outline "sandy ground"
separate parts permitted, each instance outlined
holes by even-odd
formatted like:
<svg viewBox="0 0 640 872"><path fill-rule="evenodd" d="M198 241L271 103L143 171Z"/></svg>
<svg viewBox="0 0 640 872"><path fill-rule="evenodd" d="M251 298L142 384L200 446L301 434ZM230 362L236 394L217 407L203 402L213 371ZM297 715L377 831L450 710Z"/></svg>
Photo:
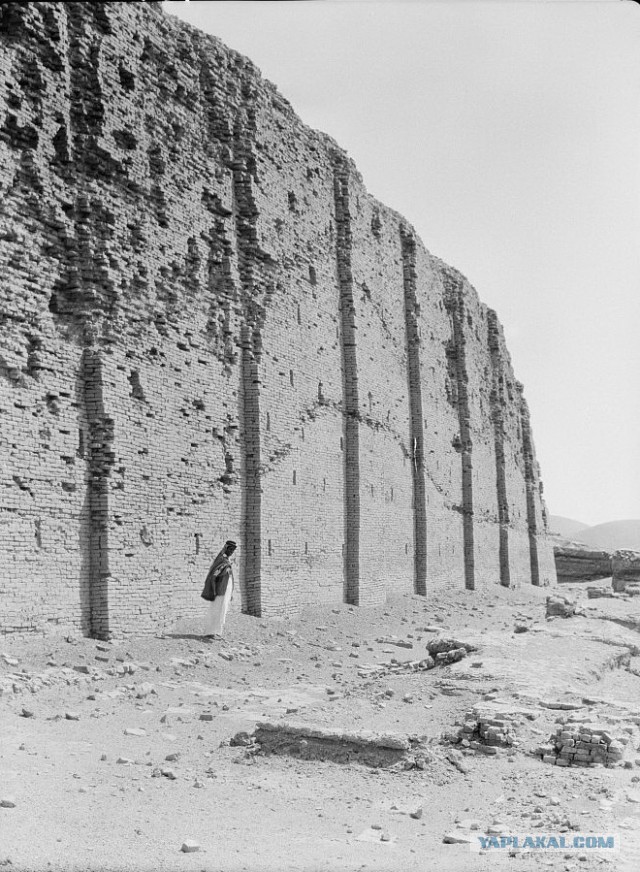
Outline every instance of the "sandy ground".
<svg viewBox="0 0 640 872"><path fill-rule="evenodd" d="M578 596L587 616L545 620L546 589L495 590L487 596L466 592L427 598L401 596L376 609L341 608L311 611L295 621L268 621L235 614L228 619L224 642L204 642L195 623L162 638L130 638L102 644L58 627L42 635L0 638L0 807L0 843L0 867L10 870L271 870L392 870L585 869L640 870L640 731L640 656L640 603L636 600L586 600L585 586L564 585L560 592ZM264 719L296 721L348 729L372 729L422 735L429 757L425 770L375 769L362 765L249 754L228 740ZM544 763L530 752L557 727L557 702L568 703L627 737L626 768L562 768ZM505 832L619 832L621 852L471 852L468 844L444 844L446 833L468 834L473 826ZM461 756L464 772L450 761L452 745L442 736L457 732L466 712L484 700L515 714L518 748L490 757L470 751ZM478 646L478 650L456 664L421 672L372 678L357 674L363 665L420 657L439 631ZM382 636L402 639L411 649L377 641ZM186 854L181 849L187 839L199 848ZM517 623L529 631L513 633Z"/></svg>

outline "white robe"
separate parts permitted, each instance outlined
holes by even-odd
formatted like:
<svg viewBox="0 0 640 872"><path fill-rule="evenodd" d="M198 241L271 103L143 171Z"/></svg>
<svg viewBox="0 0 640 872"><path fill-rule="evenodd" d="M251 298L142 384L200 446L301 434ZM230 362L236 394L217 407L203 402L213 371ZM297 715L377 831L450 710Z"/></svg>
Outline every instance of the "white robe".
<svg viewBox="0 0 640 872"><path fill-rule="evenodd" d="M233 573L231 573L225 594L222 596L218 596L210 603L209 608L205 622L204 635L222 635L228 609L233 593L234 582Z"/></svg>

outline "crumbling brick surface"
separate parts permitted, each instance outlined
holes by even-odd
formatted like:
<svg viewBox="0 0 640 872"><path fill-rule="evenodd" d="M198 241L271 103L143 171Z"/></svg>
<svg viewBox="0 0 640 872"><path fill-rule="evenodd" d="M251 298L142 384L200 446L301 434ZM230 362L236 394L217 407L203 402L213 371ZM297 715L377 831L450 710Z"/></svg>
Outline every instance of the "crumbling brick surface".
<svg viewBox="0 0 640 872"><path fill-rule="evenodd" d="M286 101L247 59L148 3L43 4L4 3L0 11L0 319L0 403L3 462L0 484L0 588L2 631L29 630L47 621L71 622L93 635L160 630L201 611L200 582L222 541L238 540L240 591L235 604L253 614L290 614L311 603L380 603L389 591L555 581L529 419L498 324L463 277L430 255L405 220L370 197L355 166L331 139L304 126Z"/></svg>

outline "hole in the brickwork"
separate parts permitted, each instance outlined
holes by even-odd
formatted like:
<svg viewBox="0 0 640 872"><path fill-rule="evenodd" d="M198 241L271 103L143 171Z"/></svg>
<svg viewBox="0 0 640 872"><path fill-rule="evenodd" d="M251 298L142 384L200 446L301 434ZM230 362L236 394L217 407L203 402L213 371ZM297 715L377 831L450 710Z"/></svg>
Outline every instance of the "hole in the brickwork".
<svg viewBox="0 0 640 872"><path fill-rule="evenodd" d="M200 552L201 535L200 533L196 533L194 534L195 542L195 553L197 556Z"/></svg>
<svg viewBox="0 0 640 872"><path fill-rule="evenodd" d="M271 557L272 551L272 543L270 538L268 541L268 553Z"/></svg>
<svg viewBox="0 0 640 872"><path fill-rule="evenodd" d="M50 296L48 305L49 311L53 314L58 315L59 313L58 297L57 292L53 291Z"/></svg>
<svg viewBox="0 0 640 872"><path fill-rule="evenodd" d="M165 163L160 146L156 145L151 145L147 151L149 163L150 171L153 176L162 176L165 171Z"/></svg>
<svg viewBox="0 0 640 872"><path fill-rule="evenodd" d="M35 528L34 533L35 531L35 538L37 547L40 548L42 547L42 533L41 531L42 523L40 519L36 519L34 523Z"/></svg>
<svg viewBox="0 0 640 872"><path fill-rule="evenodd" d="M408 554L408 543L405 543L405 554Z"/></svg>
<svg viewBox="0 0 640 872"><path fill-rule="evenodd" d="M134 90L135 86L135 75L120 63L118 70L121 86L125 91L130 92Z"/></svg>
<svg viewBox="0 0 640 872"><path fill-rule="evenodd" d="M49 393L47 393L45 399L47 406L49 412L55 416L59 415L60 409L57 395Z"/></svg>
<svg viewBox="0 0 640 872"><path fill-rule="evenodd" d="M390 492L390 498L393 503L394 497L394 491L393 487L391 487Z"/></svg>
<svg viewBox="0 0 640 872"><path fill-rule="evenodd" d="M288 205L290 211L295 212L297 205L297 197L293 191L288 191Z"/></svg>
<svg viewBox="0 0 640 872"><path fill-rule="evenodd" d="M313 266L309 266L309 280L312 285L317 285L317 276L315 268Z"/></svg>
<svg viewBox="0 0 640 872"><path fill-rule="evenodd" d="M140 401L146 402L146 398L141 384L139 370L132 370L128 378L128 380L131 385L131 396Z"/></svg>
<svg viewBox="0 0 640 872"><path fill-rule="evenodd" d="M305 554L308 554L308 543L309 542L305 541Z"/></svg>
<svg viewBox="0 0 640 872"><path fill-rule="evenodd" d="M371 221L371 229L373 234L376 239L380 238L381 223L380 218L380 214L378 209L374 209Z"/></svg>
<svg viewBox="0 0 640 872"><path fill-rule="evenodd" d="M293 472L293 484L295 485L297 482L297 474L295 469Z"/></svg>
<svg viewBox="0 0 640 872"><path fill-rule="evenodd" d="M374 494L374 487L373 485L369 486L371 487L371 495L373 498Z"/></svg>
<svg viewBox="0 0 640 872"><path fill-rule="evenodd" d="M323 481L323 492L326 492L326 478L324 478Z"/></svg>
<svg viewBox="0 0 640 872"><path fill-rule="evenodd" d="M294 374L292 368L289 372L289 377L291 386L295 385L294 384Z"/></svg>
<svg viewBox="0 0 640 872"><path fill-rule="evenodd" d="M305 432L304 428L301 428L301 436L303 442L305 439Z"/></svg>
<svg viewBox="0 0 640 872"><path fill-rule="evenodd" d="M69 147L67 129L65 125L62 125L54 136L52 141L57 161L60 163L66 164L70 162Z"/></svg>
<svg viewBox="0 0 640 872"><path fill-rule="evenodd" d="M113 137L119 147L126 150L135 150L138 143L137 137L129 131L122 129L112 131Z"/></svg>
<svg viewBox="0 0 640 872"><path fill-rule="evenodd" d="M269 431L270 431L271 422L270 421L270 414L271 413L267 412L266 417L266 430Z"/></svg>
<svg viewBox="0 0 640 872"><path fill-rule="evenodd" d="M193 400L193 404L196 410L200 411L204 411L205 409L205 405L203 400L199 398L197 398Z"/></svg>
<svg viewBox="0 0 640 872"><path fill-rule="evenodd" d="M368 400L369 410L370 414L372 410L372 403L373 399L372 394L371 392L368 392Z"/></svg>
<svg viewBox="0 0 640 872"><path fill-rule="evenodd" d="M341 550L343 556L344 554L344 543L342 543Z"/></svg>
<svg viewBox="0 0 640 872"><path fill-rule="evenodd" d="M297 323L300 324L301 324L301 311L300 304L297 304Z"/></svg>
<svg viewBox="0 0 640 872"><path fill-rule="evenodd" d="M85 441L84 430L81 428L79 428L78 433L78 442L77 455L83 459L85 455Z"/></svg>
<svg viewBox="0 0 640 872"><path fill-rule="evenodd" d="M344 446L344 441L343 437L340 437L340 449L343 450Z"/></svg>

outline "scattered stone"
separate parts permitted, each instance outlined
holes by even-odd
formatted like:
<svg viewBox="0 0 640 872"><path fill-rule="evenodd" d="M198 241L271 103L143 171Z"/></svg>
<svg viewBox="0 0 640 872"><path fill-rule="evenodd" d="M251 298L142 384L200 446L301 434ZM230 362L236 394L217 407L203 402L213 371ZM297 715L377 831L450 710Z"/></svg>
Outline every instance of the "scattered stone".
<svg viewBox="0 0 640 872"><path fill-rule="evenodd" d="M156 694L155 690L154 685L149 682L143 682L137 687L136 698L141 699L145 698L151 694Z"/></svg>
<svg viewBox="0 0 640 872"><path fill-rule="evenodd" d="M86 664L79 664L73 666L74 671L83 674L91 674L91 667Z"/></svg>
<svg viewBox="0 0 640 872"><path fill-rule="evenodd" d="M403 639L393 636L385 636L385 637L376 638L376 642L382 644L388 644L407 649L413 649L413 643Z"/></svg>
<svg viewBox="0 0 640 872"><path fill-rule="evenodd" d="M80 719L80 714L75 712L67 711L69 712L65 712L65 718L66 720L75 721L79 721Z"/></svg>
<svg viewBox="0 0 640 872"><path fill-rule="evenodd" d="M10 797L4 797L0 799L0 808L16 808L16 802L14 798Z"/></svg>
<svg viewBox="0 0 640 872"><path fill-rule="evenodd" d="M171 780L176 780L177 776L172 768L161 768L161 775Z"/></svg>
<svg viewBox="0 0 640 872"><path fill-rule="evenodd" d="M576 601L566 596L559 594L550 595L546 600L546 618L559 616L566 618L575 616L576 610Z"/></svg>
<svg viewBox="0 0 640 872"><path fill-rule="evenodd" d="M225 651L219 651L218 654L220 657L226 661L232 661L234 658L233 654L230 653Z"/></svg>
<svg viewBox="0 0 640 872"><path fill-rule="evenodd" d="M195 841L191 840L185 840L180 848L183 853L188 853L197 852L201 850L200 844Z"/></svg>
<svg viewBox="0 0 640 872"><path fill-rule="evenodd" d="M26 718L33 718L35 715L34 711L23 707L20 713L20 716Z"/></svg>
<svg viewBox="0 0 640 872"><path fill-rule="evenodd" d="M209 722L214 720L214 716L213 713L209 712L204 712L199 715L199 720L204 721L209 721Z"/></svg>
<svg viewBox="0 0 640 872"><path fill-rule="evenodd" d="M134 762L132 759L121 756L117 758L116 763L125 765L129 764L133 764Z"/></svg>
<svg viewBox="0 0 640 872"><path fill-rule="evenodd" d="M230 740L229 744L234 747L237 746L248 746L252 744L252 737L248 733L244 731L240 731L233 736Z"/></svg>
<svg viewBox="0 0 640 872"><path fill-rule="evenodd" d="M470 844L474 842L474 838L465 833L451 832L446 834L443 838L443 844Z"/></svg>
<svg viewBox="0 0 640 872"><path fill-rule="evenodd" d="M468 774L470 770L468 765L457 752L450 751L446 755L447 758L452 765L459 771L464 774Z"/></svg>
<svg viewBox="0 0 640 872"><path fill-rule="evenodd" d="M0 656L4 661L8 665L14 667L19 665L19 660L16 658L9 655L3 652Z"/></svg>
<svg viewBox="0 0 640 872"><path fill-rule="evenodd" d="M142 737L146 736L146 731L141 728L126 728L124 731L124 735L138 737Z"/></svg>
<svg viewBox="0 0 640 872"><path fill-rule="evenodd" d="M179 760L180 756L180 752L173 752L166 755L165 760L165 761L170 762L176 762Z"/></svg>
<svg viewBox="0 0 640 872"><path fill-rule="evenodd" d="M419 820L422 818L423 814L423 807L419 807L416 811L410 813L410 816L412 819Z"/></svg>

